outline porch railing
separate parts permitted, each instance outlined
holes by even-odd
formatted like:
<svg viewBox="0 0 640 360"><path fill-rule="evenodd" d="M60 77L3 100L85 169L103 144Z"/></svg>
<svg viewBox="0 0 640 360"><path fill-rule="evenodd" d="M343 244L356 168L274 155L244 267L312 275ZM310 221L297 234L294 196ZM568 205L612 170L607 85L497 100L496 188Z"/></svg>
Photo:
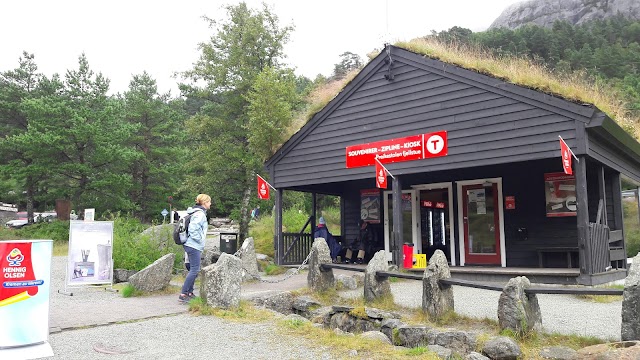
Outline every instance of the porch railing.
<svg viewBox="0 0 640 360"><path fill-rule="evenodd" d="M611 266L609 250L609 236L610 230L607 225L595 223L589 223L589 237L591 253L591 268L593 273L599 273L607 271Z"/></svg>
<svg viewBox="0 0 640 360"><path fill-rule="evenodd" d="M311 215L298 233L282 233L283 241L283 248L287 250L283 254L281 265L287 265L298 264L302 263L309 253L313 242L312 229L307 233L304 232L311 223L313 219Z"/></svg>

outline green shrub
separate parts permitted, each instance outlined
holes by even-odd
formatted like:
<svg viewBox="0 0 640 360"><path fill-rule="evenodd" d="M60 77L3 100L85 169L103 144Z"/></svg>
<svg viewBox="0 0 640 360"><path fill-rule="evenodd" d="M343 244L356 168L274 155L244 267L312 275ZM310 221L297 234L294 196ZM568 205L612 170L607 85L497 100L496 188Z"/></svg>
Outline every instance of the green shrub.
<svg viewBox="0 0 640 360"><path fill-rule="evenodd" d="M114 229L113 250L114 268L122 268L130 270L141 270L161 257L169 253L177 254L174 264L174 268L180 268L183 261L183 249L171 241L162 243L152 239L150 235L142 235L140 233L147 227L136 219L117 217L114 220ZM171 227L165 227L164 230L168 233L159 235L164 238L170 238Z"/></svg>
<svg viewBox="0 0 640 360"><path fill-rule="evenodd" d="M636 201L623 201L624 226L625 230L625 239L627 256L632 257L636 256L640 250L640 226L638 222L638 206Z"/></svg>
<svg viewBox="0 0 640 360"><path fill-rule="evenodd" d="M69 221L63 221L56 220L49 222L41 222L26 226L19 229L13 229L5 230L13 233L16 239L50 239L56 242L68 242L69 238Z"/></svg>

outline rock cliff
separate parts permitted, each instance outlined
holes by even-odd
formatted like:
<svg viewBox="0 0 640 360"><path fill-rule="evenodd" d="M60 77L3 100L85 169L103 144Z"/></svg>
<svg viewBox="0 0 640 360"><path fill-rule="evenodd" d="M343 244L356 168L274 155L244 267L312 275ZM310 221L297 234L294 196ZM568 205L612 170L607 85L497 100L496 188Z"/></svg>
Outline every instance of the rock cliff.
<svg viewBox="0 0 640 360"><path fill-rule="evenodd" d="M620 14L627 17L640 20L640 0L529 0L513 4L505 9L502 13L492 24L489 29L503 27L514 29L526 24L535 24L544 27L551 27L556 20L565 20L573 24L580 24L591 20L604 19Z"/></svg>

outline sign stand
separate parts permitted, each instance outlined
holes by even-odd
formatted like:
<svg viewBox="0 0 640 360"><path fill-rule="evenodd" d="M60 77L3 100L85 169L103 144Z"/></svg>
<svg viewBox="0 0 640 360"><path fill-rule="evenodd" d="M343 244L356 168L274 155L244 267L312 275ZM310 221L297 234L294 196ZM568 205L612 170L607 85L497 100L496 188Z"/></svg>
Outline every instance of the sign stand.
<svg viewBox="0 0 640 360"><path fill-rule="evenodd" d="M70 289L74 287L101 287L106 285L105 291L118 292L113 286L113 261L112 257L113 221L70 221L69 250L65 279L64 290L58 290L58 294L74 296Z"/></svg>

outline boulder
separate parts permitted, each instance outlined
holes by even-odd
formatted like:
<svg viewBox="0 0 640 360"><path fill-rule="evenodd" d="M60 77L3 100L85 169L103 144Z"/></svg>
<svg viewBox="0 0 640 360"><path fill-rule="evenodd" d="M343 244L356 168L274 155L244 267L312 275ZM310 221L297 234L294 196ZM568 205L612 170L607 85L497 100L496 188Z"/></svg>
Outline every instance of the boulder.
<svg viewBox="0 0 640 360"><path fill-rule="evenodd" d="M446 313L454 310L454 303L453 290L450 285L445 285L440 282L441 279L447 279L451 277L449 268L445 254L440 250L436 250L434 254L429 261L428 266L423 275L423 287L422 310L426 313L433 319L437 319Z"/></svg>
<svg viewBox="0 0 640 360"><path fill-rule="evenodd" d="M428 345L427 348L430 351L434 353L438 356L439 359L453 359L453 355L452 350L446 348L439 345Z"/></svg>
<svg viewBox="0 0 640 360"><path fill-rule="evenodd" d="M241 259L223 252L217 262L202 269L201 288L200 292L201 296L207 305L214 307L225 308L236 307L239 305L242 276L241 271Z"/></svg>
<svg viewBox="0 0 640 360"><path fill-rule="evenodd" d="M563 346L553 346L551 347L546 347L540 350L539 355L542 359L557 360L573 360L578 358L577 352L569 347Z"/></svg>
<svg viewBox="0 0 640 360"><path fill-rule="evenodd" d="M640 340L640 253L634 257L625 280L622 305L622 311L621 338L623 341L630 340Z"/></svg>
<svg viewBox="0 0 640 360"><path fill-rule="evenodd" d="M257 297L253 300L256 305L264 306L264 307L286 315L294 313L294 307L293 309L294 299L294 295L290 292L283 292L277 294L269 295L265 297Z"/></svg>
<svg viewBox="0 0 640 360"><path fill-rule="evenodd" d="M251 280L255 278L259 278L259 273L256 253L254 239L251 237L245 239L241 247L240 257L242 264L242 277L243 281Z"/></svg>
<svg viewBox="0 0 640 360"><path fill-rule="evenodd" d="M471 352L465 356L464 359L465 360L490 360L489 358L479 353L475 352Z"/></svg>
<svg viewBox="0 0 640 360"><path fill-rule="evenodd" d="M173 238L173 234L174 224L164 224L160 225L152 226L142 231L141 236L148 236L151 241L158 244L160 249L167 248L169 245L174 244Z"/></svg>
<svg viewBox="0 0 640 360"><path fill-rule="evenodd" d="M482 350L483 355L488 357L493 360L516 360L520 358L522 354L519 346L513 339L503 336L499 336L501 337L496 337L486 342Z"/></svg>
<svg viewBox="0 0 640 360"><path fill-rule="evenodd" d="M428 339L430 328L426 326L413 326L405 325L397 328L398 332L398 338L400 345L410 347L425 346L429 344L429 340Z"/></svg>
<svg viewBox="0 0 640 360"><path fill-rule="evenodd" d="M138 290L150 292L160 290L168 286L172 277L172 273L175 257L175 253L170 253L165 255L148 266L130 277L128 282Z"/></svg>
<svg viewBox="0 0 640 360"><path fill-rule="evenodd" d="M475 349L477 344L477 338L475 334L465 331L450 329L452 330L434 331L429 333L429 343L441 346L452 350L461 356L465 355Z"/></svg>
<svg viewBox="0 0 640 360"><path fill-rule="evenodd" d="M368 332L363 332L360 336L367 339L379 341L391 345L391 341L389 339L386 335L379 331L366 331Z"/></svg>
<svg viewBox="0 0 640 360"><path fill-rule="evenodd" d="M300 315L310 319L315 315L313 311L321 307L321 304L310 298L302 296L294 299L292 306L293 312Z"/></svg>
<svg viewBox="0 0 640 360"><path fill-rule="evenodd" d="M339 286L340 287L348 289L353 290L357 289L358 285L356 280L354 277L341 274L336 277L336 281Z"/></svg>
<svg viewBox="0 0 640 360"><path fill-rule="evenodd" d="M594 345L583 348L577 351L577 359L584 360L635 360L640 359L640 341L621 341L623 342L618 342Z"/></svg>
<svg viewBox="0 0 640 360"><path fill-rule="evenodd" d="M311 255L309 261L309 269L307 279L308 287L314 291L324 291L335 287L335 281L332 269L326 270L321 269L321 264L331 264L332 261L327 243L323 238L316 238L313 243L311 251Z"/></svg>
<svg viewBox="0 0 640 360"><path fill-rule="evenodd" d="M114 269L113 279L114 283L116 283L127 282L131 276L138 272L136 270L118 269Z"/></svg>
<svg viewBox="0 0 640 360"><path fill-rule="evenodd" d="M368 319L363 319L356 317L352 316L348 313L344 312L339 312L332 315L329 322L329 327L333 329L337 328L343 331L348 332L354 332L380 331L380 322L372 321Z"/></svg>
<svg viewBox="0 0 640 360"><path fill-rule="evenodd" d="M406 325L398 319L383 319L381 322L381 329L380 331L387 336L392 343L394 343L395 342L393 334L395 329Z"/></svg>
<svg viewBox="0 0 640 360"><path fill-rule="evenodd" d="M542 321L541 314L536 294L526 294L524 290L530 286L530 281L525 277L517 277L509 280L500 296L498 306L498 315L499 325L501 329L509 329L519 334L523 334L533 330L540 330L542 326Z"/></svg>
<svg viewBox="0 0 640 360"><path fill-rule="evenodd" d="M368 264L365 271L364 296L366 302L370 302L377 298L392 296L388 277L379 277L375 274L379 271L387 271L388 267L387 261L385 255L384 250L381 250L375 253L375 254Z"/></svg>

